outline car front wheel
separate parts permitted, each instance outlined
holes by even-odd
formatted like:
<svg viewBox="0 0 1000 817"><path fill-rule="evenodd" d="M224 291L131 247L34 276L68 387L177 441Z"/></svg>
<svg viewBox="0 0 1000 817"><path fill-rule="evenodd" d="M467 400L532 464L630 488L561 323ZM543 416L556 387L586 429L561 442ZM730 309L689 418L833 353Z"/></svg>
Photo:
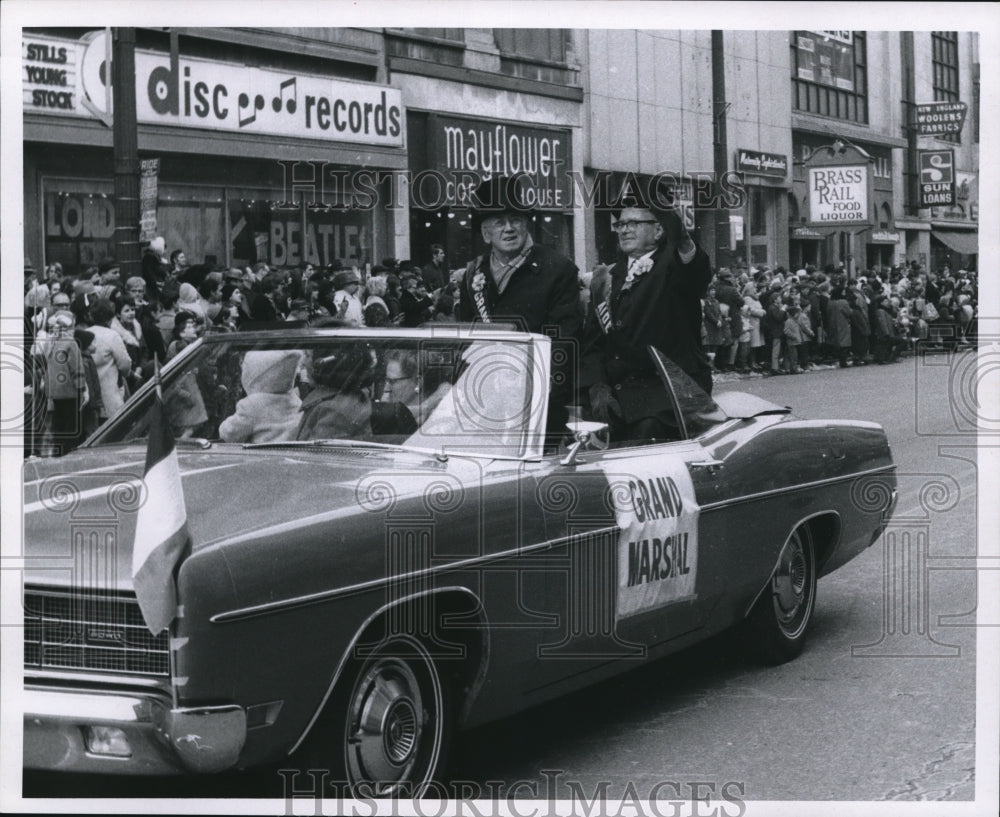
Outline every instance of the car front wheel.
<svg viewBox="0 0 1000 817"><path fill-rule="evenodd" d="M775 665L786 662L798 656L803 649L815 602L816 590L815 544L807 526L801 526L793 532L782 549L776 566L767 586L756 602L746 622L747 635L746 644L750 657L763 663Z"/></svg>
<svg viewBox="0 0 1000 817"><path fill-rule="evenodd" d="M311 767L331 769L332 777L328 782L334 786L346 784L350 793L357 797L420 797L443 768L450 736L449 706L446 680L421 642L409 636L395 636L349 662L344 676L327 708L328 718L315 729L308 757Z"/></svg>

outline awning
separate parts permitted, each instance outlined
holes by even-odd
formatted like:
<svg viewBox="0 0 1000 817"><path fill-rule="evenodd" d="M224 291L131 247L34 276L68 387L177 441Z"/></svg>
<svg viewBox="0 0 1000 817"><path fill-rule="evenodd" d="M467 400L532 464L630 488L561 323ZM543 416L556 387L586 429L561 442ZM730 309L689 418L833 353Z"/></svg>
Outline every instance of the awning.
<svg viewBox="0 0 1000 817"><path fill-rule="evenodd" d="M939 240L952 250L962 255L978 255L978 232L963 232L944 230L935 228L932 233L933 237Z"/></svg>

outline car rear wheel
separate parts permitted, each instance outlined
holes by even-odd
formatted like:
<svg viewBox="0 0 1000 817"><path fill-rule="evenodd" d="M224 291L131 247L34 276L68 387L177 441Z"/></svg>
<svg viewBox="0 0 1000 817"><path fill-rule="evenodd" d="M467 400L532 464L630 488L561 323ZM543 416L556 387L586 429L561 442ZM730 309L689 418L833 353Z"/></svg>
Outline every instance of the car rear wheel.
<svg viewBox="0 0 1000 817"><path fill-rule="evenodd" d="M421 642L409 636L397 636L380 644L363 657L352 659L327 708L328 718L316 726L307 757L312 768L329 769L332 774L327 784L346 787L355 797L419 797L444 767L451 729L447 681Z"/></svg>
<svg viewBox="0 0 1000 817"><path fill-rule="evenodd" d="M803 649L815 602L816 590L815 546L808 526L801 526L792 533L782 549L776 566L767 586L755 604L746 622L747 636L745 643L751 658L767 664L781 664L798 656Z"/></svg>

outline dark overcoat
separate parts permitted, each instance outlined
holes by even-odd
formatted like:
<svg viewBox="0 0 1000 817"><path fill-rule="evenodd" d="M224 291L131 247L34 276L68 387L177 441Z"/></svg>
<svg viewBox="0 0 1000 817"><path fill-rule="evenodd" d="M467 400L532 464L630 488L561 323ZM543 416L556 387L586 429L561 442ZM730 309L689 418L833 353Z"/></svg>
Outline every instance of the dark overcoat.
<svg viewBox="0 0 1000 817"><path fill-rule="evenodd" d="M623 259L611 267L609 284L600 291L593 291L582 343L581 387L586 388L601 381L615 388L629 423L660 409L648 402L664 391L656 386L649 395L639 390L634 396L629 383L655 382L657 376L655 366L646 347L652 345L710 391L711 387L711 365L701 343L702 301L713 274L708 256L699 248L689 263L684 265L674 247L662 246L653 254L653 267L626 288L627 261ZM605 307L609 313L610 329L605 332L598 314Z"/></svg>

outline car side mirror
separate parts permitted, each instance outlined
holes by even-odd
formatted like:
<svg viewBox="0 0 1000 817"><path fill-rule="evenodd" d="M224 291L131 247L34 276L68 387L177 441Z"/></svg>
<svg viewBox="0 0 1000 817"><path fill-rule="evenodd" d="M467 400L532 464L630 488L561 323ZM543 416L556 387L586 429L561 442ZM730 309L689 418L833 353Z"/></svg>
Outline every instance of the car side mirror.
<svg viewBox="0 0 1000 817"><path fill-rule="evenodd" d="M602 450L607 448L609 442L601 437L608 428L607 423L588 421L574 420L567 423L567 427L573 435L574 441L566 455L561 461L561 465L568 466L575 465L577 456L581 450Z"/></svg>

